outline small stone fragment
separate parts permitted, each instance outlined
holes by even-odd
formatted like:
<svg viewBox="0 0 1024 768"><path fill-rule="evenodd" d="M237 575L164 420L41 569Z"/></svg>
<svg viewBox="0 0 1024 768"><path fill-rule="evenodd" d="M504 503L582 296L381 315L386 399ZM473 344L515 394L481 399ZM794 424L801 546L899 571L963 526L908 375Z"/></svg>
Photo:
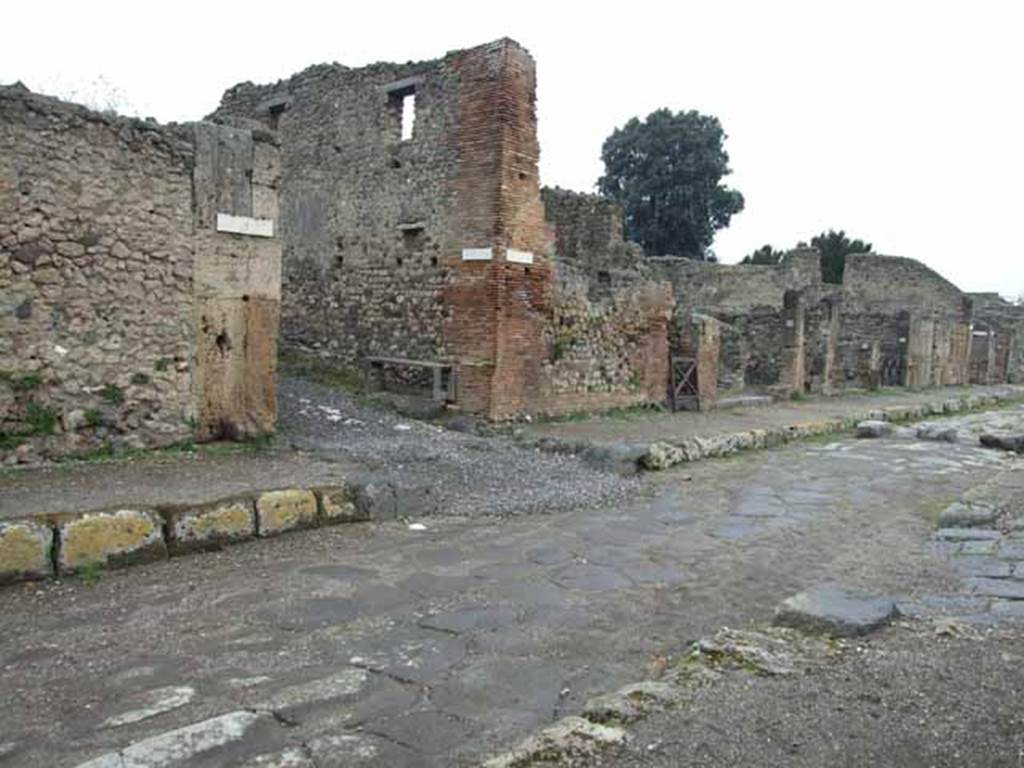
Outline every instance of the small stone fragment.
<svg viewBox="0 0 1024 768"><path fill-rule="evenodd" d="M774 624L799 630L804 632L826 634L837 637L849 637L867 634L886 625L900 615L895 602L891 597L875 595L858 590L850 590L837 587L820 587L797 594L785 600L776 608Z"/></svg>
<svg viewBox="0 0 1024 768"><path fill-rule="evenodd" d="M640 460L641 465L646 469L655 471L669 468L684 461L686 456L681 449L664 442L657 442L648 446L647 451Z"/></svg>
<svg viewBox="0 0 1024 768"><path fill-rule="evenodd" d="M513 768L529 765L531 761L542 759L547 762L556 762L560 759L591 759L601 747L622 744L627 739L623 729L593 723L580 717L566 717L529 738L511 751L486 761L482 768Z"/></svg>

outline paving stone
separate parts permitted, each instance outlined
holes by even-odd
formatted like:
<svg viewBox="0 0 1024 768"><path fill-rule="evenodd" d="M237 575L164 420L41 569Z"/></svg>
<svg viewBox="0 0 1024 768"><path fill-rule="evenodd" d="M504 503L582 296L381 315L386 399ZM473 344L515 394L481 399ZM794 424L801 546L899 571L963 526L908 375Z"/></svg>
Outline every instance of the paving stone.
<svg viewBox="0 0 1024 768"><path fill-rule="evenodd" d="M317 501L313 492L300 489L287 489L261 493L256 502L258 524L258 535L262 537L272 536L291 530L313 526L317 518Z"/></svg>
<svg viewBox="0 0 1024 768"><path fill-rule="evenodd" d="M516 609L507 607L482 607L437 614L422 618L418 623L422 627L458 634L462 634L490 630L495 630L516 623L519 619L520 612Z"/></svg>
<svg viewBox="0 0 1024 768"><path fill-rule="evenodd" d="M400 680L421 683L431 682L462 661L466 655L466 645L463 639L427 629L398 626L380 634L357 637L340 636L334 644L334 651L348 664L386 674Z"/></svg>
<svg viewBox="0 0 1024 768"><path fill-rule="evenodd" d="M350 582L364 579L371 578L377 575L377 571L365 568L351 566L339 564L328 565L308 567L303 569L301 573L331 579L340 582Z"/></svg>
<svg viewBox="0 0 1024 768"><path fill-rule="evenodd" d="M54 574L51 556L54 539L53 529L48 525L26 520L24 521L0 522L0 584L25 580L45 578Z"/></svg>
<svg viewBox="0 0 1024 768"><path fill-rule="evenodd" d="M967 541L960 544L957 554L966 556L975 555L991 555L995 554L998 544L997 540L982 540L978 541Z"/></svg>
<svg viewBox="0 0 1024 768"><path fill-rule="evenodd" d="M369 732L386 737L400 744L415 745L418 753L422 756L440 755L448 752L467 741L474 733L476 729L468 721L434 710L422 710L367 724L364 726Z"/></svg>
<svg viewBox="0 0 1024 768"><path fill-rule="evenodd" d="M938 530L936 536L940 540L954 542L992 540L1000 539L1001 535L998 531L990 529L978 528L965 528L957 527L955 528L943 528Z"/></svg>
<svg viewBox="0 0 1024 768"><path fill-rule="evenodd" d="M122 509L109 512L90 513L66 520L58 525L58 569L62 574L75 572L84 566L94 565L107 566L118 566L166 558L168 554L163 534L163 521L154 511L141 509Z"/></svg>
<svg viewBox="0 0 1024 768"><path fill-rule="evenodd" d="M522 659L509 657L504 654L486 654L471 659L443 681L431 688L431 701L445 711L471 718L483 711L498 709L508 711L537 713L543 718L549 716L558 706L565 679L565 672L562 668L539 660L524 664Z"/></svg>
<svg viewBox="0 0 1024 768"><path fill-rule="evenodd" d="M101 725L104 729L136 723L183 706L191 701L195 695L195 689L188 686L169 686L148 691L128 697L117 702L122 705L131 705L133 708L107 718Z"/></svg>
<svg viewBox="0 0 1024 768"><path fill-rule="evenodd" d="M254 537L256 533L256 519L253 499L240 499L223 500L211 505L187 509L164 511L164 516L168 523L168 545L171 552L176 554L185 552L219 548L224 545Z"/></svg>
<svg viewBox="0 0 1024 768"><path fill-rule="evenodd" d="M264 728L275 728L276 724L270 717L247 711L235 711L154 736L134 743L116 752L112 752L81 764L77 768L161 768L183 764L223 746L241 741L259 724Z"/></svg>
<svg viewBox="0 0 1024 768"><path fill-rule="evenodd" d="M1000 542L998 550L998 557L1010 560L1024 560L1024 541L1018 540L1009 540L1005 539Z"/></svg>
<svg viewBox="0 0 1024 768"><path fill-rule="evenodd" d="M1024 621L1024 601L1020 600L993 600L990 610L992 614L996 617L1001 620Z"/></svg>
<svg viewBox="0 0 1024 768"><path fill-rule="evenodd" d="M893 433L893 426L889 421L873 420L866 420L858 423L856 429L856 437L861 438L879 438L889 436Z"/></svg>
<svg viewBox="0 0 1024 768"><path fill-rule="evenodd" d="M880 628L900 616L895 602L891 597L874 595L863 591L833 587L819 587L787 598L776 609L774 624L813 633L823 633L841 637L863 635Z"/></svg>
<svg viewBox="0 0 1024 768"><path fill-rule="evenodd" d="M967 502L955 502L944 509L939 516L939 524L940 528L987 526L995 522L999 515L998 509L984 505Z"/></svg>
<svg viewBox="0 0 1024 768"><path fill-rule="evenodd" d="M424 764L423 757L409 749L396 743L365 732L357 733L344 733L332 732L306 740L315 768L357 768L361 766L374 766L374 768L422 768Z"/></svg>
<svg viewBox="0 0 1024 768"><path fill-rule="evenodd" d="M370 519L369 512L357 505L357 491L349 485L314 489L318 502L318 512L321 524L335 524L366 521Z"/></svg>
<svg viewBox="0 0 1024 768"><path fill-rule="evenodd" d="M1009 578L1012 573L1012 568L1009 562L986 556L968 556L964 557L958 557L953 561L957 569L962 575L968 576L992 578Z"/></svg>
<svg viewBox="0 0 1024 768"><path fill-rule="evenodd" d="M971 578L964 580L974 593L982 595L1010 600L1024 600L1024 581L1005 579L977 578Z"/></svg>
<svg viewBox="0 0 1024 768"><path fill-rule="evenodd" d="M317 768L317 766L301 747L291 747L282 751L269 754L260 755L244 762L239 768Z"/></svg>
<svg viewBox="0 0 1024 768"><path fill-rule="evenodd" d="M352 700L362 692L370 674L365 670L354 666L324 677L292 684L279 690L260 700L253 709L271 711L288 716L291 721L298 710L340 699Z"/></svg>
<svg viewBox="0 0 1024 768"><path fill-rule="evenodd" d="M283 620L284 625L291 628L310 630L348 623L359 615L359 607L351 598L343 597L323 597L304 600L296 605L289 605Z"/></svg>
<svg viewBox="0 0 1024 768"><path fill-rule="evenodd" d="M571 564L555 571L549 578L557 585L569 589L589 591L601 591L623 589L633 586L632 581L625 576L614 570L605 566L586 564Z"/></svg>

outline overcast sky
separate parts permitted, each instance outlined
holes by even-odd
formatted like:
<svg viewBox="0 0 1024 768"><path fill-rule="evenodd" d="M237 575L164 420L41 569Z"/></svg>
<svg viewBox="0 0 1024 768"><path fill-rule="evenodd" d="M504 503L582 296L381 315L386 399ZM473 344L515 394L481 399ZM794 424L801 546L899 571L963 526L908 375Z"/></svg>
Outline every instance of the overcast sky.
<svg viewBox="0 0 1024 768"><path fill-rule="evenodd" d="M664 106L674 110L695 109L718 116L726 129L733 173L727 181L746 196L746 208L714 242L720 259L731 263L765 242L785 248L830 226L874 243L876 252L919 258L967 290L996 290L1008 296L1024 295L1024 248L1019 234L1024 182L1024 4L1019 0L792 2L785 0L584 3L517 2L248 2L22 2L10 0L1 14L0 83L21 80L35 90L94 97L114 88L134 111L164 121L197 119L215 109L222 91L238 81L268 82L325 60L356 66L378 61L421 60L509 35L529 48L538 63L542 182L590 192L601 171L600 145L615 126Z"/></svg>

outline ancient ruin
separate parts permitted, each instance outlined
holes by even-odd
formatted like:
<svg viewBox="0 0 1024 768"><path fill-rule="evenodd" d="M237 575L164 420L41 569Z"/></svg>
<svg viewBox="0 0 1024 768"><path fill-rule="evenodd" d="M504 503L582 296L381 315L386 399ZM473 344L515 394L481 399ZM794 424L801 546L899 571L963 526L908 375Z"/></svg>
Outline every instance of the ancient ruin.
<svg viewBox="0 0 1024 768"><path fill-rule="evenodd" d="M102 115L12 86L0 90L0 274L3 286L0 402L5 453L56 455L111 446L150 447L187 439L245 438L274 430L278 303L283 344L316 355L332 365L433 385L434 399L463 411L498 419L651 404L706 410L737 395L786 397L864 387L1016 382L1024 378L1022 311L990 295L969 296L917 261L869 254L849 256L841 284L824 283L816 251L794 251L778 266L720 265L644 252L624 239L621 210L599 197L540 187L534 61L519 43L505 39L432 61L361 68L319 64L277 84L233 86L204 124L170 126Z"/></svg>
<svg viewBox="0 0 1024 768"><path fill-rule="evenodd" d="M623 210L605 198L540 185L533 59L518 43L505 39L425 63L315 66L277 84L236 84L203 122L166 125L93 111L14 86L0 87L0 464L0 765L30 768L451 768L898 765L1020 764L1024 563L1024 309L993 294L966 294L919 261L870 253L846 255L840 279L815 249L796 248L773 266L715 264L648 252L625 238ZM402 392L367 397L380 384Z"/></svg>
<svg viewBox="0 0 1024 768"><path fill-rule="evenodd" d="M279 156L276 137L257 125L169 125L105 115L32 93L17 85L0 89L0 432L5 437L0 453L59 455L107 448L150 448L190 439L247 438L273 432L276 415L276 374L281 242L275 232Z"/></svg>

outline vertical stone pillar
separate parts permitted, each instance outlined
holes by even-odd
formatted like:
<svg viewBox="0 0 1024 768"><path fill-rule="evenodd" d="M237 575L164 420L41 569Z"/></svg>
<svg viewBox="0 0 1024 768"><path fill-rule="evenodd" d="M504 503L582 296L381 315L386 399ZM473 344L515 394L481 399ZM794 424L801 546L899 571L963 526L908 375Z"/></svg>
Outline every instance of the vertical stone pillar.
<svg viewBox="0 0 1024 768"><path fill-rule="evenodd" d="M784 359L779 383L781 388L791 393L803 393L805 386L805 314L802 296L799 291L789 290L784 295L783 317L784 327L783 353Z"/></svg>
<svg viewBox="0 0 1024 768"><path fill-rule="evenodd" d="M194 384L197 407L197 439L246 439L274 432L277 412L277 348L281 287L281 243L277 230L277 186L279 174L279 156L275 138L267 132L209 124L194 125L196 156L194 176L195 206L195 251L194 270L196 357Z"/></svg>

